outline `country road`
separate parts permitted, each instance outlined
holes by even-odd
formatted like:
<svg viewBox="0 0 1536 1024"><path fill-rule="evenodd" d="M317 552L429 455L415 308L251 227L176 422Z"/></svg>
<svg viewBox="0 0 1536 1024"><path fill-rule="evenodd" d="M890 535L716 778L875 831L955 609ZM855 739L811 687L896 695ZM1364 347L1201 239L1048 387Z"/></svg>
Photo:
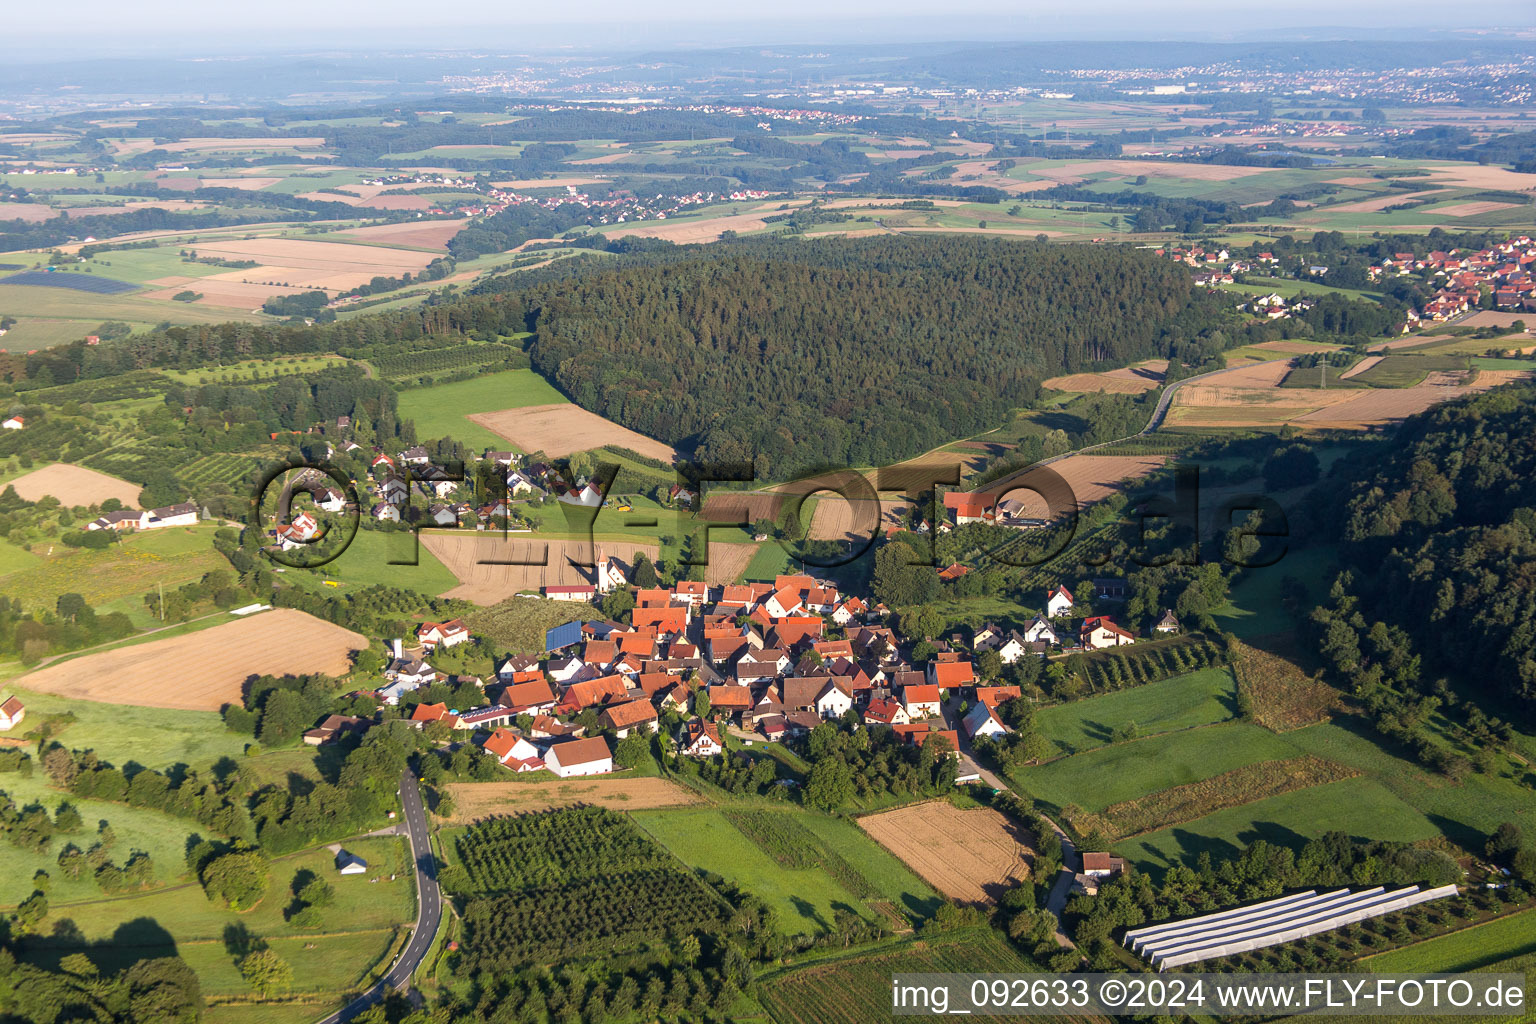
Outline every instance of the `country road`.
<svg viewBox="0 0 1536 1024"><path fill-rule="evenodd" d="M340 1010L322 1019L318 1024L342 1024L383 1000L390 991L407 988L416 969L425 957L438 929L442 917L443 899L436 878L436 864L432 851L423 801L415 776L409 768L401 775L400 790L403 820L407 833L416 873L417 917L409 942L384 977L369 990Z"/></svg>

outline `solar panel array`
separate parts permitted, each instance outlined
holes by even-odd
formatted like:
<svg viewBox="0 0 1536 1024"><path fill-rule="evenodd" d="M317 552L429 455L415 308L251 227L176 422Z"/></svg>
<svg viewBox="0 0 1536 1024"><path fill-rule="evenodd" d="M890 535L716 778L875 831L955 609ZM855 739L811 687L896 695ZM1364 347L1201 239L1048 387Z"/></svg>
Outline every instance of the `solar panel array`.
<svg viewBox="0 0 1536 1024"><path fill-rule="evenodd" d="M1455 884L1422 891L1417 885L1388 891L1381 886L1357 892L1344 889L1322 894L1311 890L1243 908L1130 930L1124 937L1125 945L1151 961L1160 970L1289 942L1457 893Z"/></svg>

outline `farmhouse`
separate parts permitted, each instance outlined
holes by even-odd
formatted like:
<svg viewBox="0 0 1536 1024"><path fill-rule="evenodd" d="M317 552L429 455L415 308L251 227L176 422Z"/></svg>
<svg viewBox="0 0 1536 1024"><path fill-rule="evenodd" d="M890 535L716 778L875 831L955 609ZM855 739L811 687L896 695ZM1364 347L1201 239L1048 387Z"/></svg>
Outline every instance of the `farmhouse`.
<svg viewBox="0 0 1536 1024"><path fill-rule="evenodd" d="M939 686L931 684L905 685L902 690L903 708L910 720L940 716L941 699Z"/></svg>
<svg viewBox="0 0 1536 1024"><path fill-rule="evenodd" d="M606 740L600 736L582 739L570 740L552 745L544 755L545 766L560 778L610 773L613 769L612 755Z"/></svg>
<svg viewBox="0 0 1536 1024"><path fill-rule="evenodd" d="M952 660L936 660L928 663L928 681L939 689L949 689L959 686L971 685L975 680L972 662L951 656Z"/></svg>
<svg viewBox="0 0 1536 1024"><path fill-rule="evenodd" d="M543 595L550 600L561 601L589 601L596 595L596 588L591 585L556 585L543 587Z"/></svg>
<svg viewBox="0 0 1536 1024"><path fill-rule="evenodd" d="M951 491L944 494L944 508L953 515L954 525L964 525L975 523L991 522L994 517L991 496L972 492L957 492Z"/></svg>
<svg viewBox="0 0 1536 1024"><path fill-rule="evenodd" d="M24 428L25 424L24 416L11 416L0 423L0 428L8 430L20 430Z"/></svg>
<svg viewBox="0 0 1536 1024"><path fill-rule="evenodd" d="M904 706L893 699L885 698L875 698L870 701L862 717L866 724L877 724L890 726L908 724L911 720Z"/></svg>
<svg viewBox="0 0 1536 1024"><path fill-rule="evenodd" d="M121 510L106 513L85 525L86 531L111 530L124 531L139 528L144 513L130 510Z"/></svg>
<svg viewBox="0 0 1536 1024"><path fill-rule="evenodd" d="M1177 634L1180 630L1180 625L1170 608L1166 609L1161 617L1153 627L1155 632L1166 634Z"/></svg>
<svg viewBox="0 0 1536 1024"><path fill-rule="evenodd" d="M147 514L148 518L143 524L142 528L148 529L179 526L192 526L198 523L198 510L195 504L188 502L152 509Z"/></svg>
<svg viewBox="0 0 1536 1024"><path fill-rule="evenodd" d="M998 718L994 710L984 702L978 701L962 721L968 735L973 739L982 736L995 737L1003 735L1011 730Z"/></svg>

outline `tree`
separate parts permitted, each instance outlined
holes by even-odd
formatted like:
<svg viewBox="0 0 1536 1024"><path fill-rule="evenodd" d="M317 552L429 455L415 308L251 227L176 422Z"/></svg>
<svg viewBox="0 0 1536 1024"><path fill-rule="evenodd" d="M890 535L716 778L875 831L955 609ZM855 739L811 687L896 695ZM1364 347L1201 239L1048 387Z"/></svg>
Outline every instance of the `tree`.
<svg viewBox="0 0 1536 1024"><path fill-rule="evenodd" d="M265 857L257 851L238 851L225 854L206 863L201 874L201 881L209 899L238 912L250 909L264 897L269 878L269 872Z"/></svg>
<svg viewBox="0 0 1536 1024"><path fill-rule="evenodd" d="M639 588L653 588L657 586L659 579L654 566L649 557L644 552L637 552L634 558L633 569L632 573L634 585Z"/></svg>
<svg viewBox="0 0 1536 1024"><path fill-rule="evenodd" d="M262 708L257 737L264 746L282 745L298 737L308 726L312 717L301 694L292 689L278 689L271 692Z"/></svg>
<svg viewBox="0 0 1536 1024"><path fill-rule="evenodd" d="M811 770L805 791L805 802L811 806L830 812L847 803L854 795L853 772L849 765L834 756L819 758Z"/></svg>
<svg viewBox="0 0 1536 1024"><path fill-rule="evenodd" d="M901 616L901 630L907 637L931 640L943 629L943 618L934 608L925 605L909 611Z"/></svg>
<svg viewBox="0 0 1536 1024"><path fill-rule="evenodd" d="M695 714L702 719L708 719L711 712L711 705L707 687L700 685L694 692L693 697Z"/></svg>
<svg viewBox="0 0 1536 1024"><path fill-rule="evenodd" d="M1491 860L1504 863L1524 845L1523 833L1519 825L1513 822L1505 822L1500 824L1485 844L1485 854Z"/></svg>
<svg viewBox="0 0 1536 1024"><path fill-rule="evenodd" d="M615 750L614 763L623 768L635 768L644 763L650 756L650 742L647 734L642 729L636 729L618 743Z"/></svg>
<svg viewBox="0 0 1536 1024"><path fill-rule="evenodd" d="M246 956L240 963L241 976L264 998L269 998L290 988L293 980L292 967L272 949L261 949Z"/></svg>
<svg viewBox="0 0 1536 1024"><path fill-rule="evenodd" d="M138 961L123 974L123 982L128 991L132 1020L136 1022L158 1021L167 1024L194 1024L201 1016L203 1001L197 975L185 961L178 957L166 957Z"/></svg>

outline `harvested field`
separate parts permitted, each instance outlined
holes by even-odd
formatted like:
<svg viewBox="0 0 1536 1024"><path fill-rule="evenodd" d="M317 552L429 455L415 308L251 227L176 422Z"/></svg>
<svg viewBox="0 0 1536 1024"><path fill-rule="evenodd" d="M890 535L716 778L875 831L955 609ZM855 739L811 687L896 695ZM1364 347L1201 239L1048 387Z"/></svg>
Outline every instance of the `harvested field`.
<svg viewBox="0 0 1536 1024"><path fill-rule="evenodd" d="M1470 386L1477 390L1483 390L1520 380L1528 380L1536 375L1536 371L1526 370L1480 370Z"/></svg>
<svg viewBox="0 0 1536 1024"><path fill-rule="evenodd" d="M1309 755L1294 758L1257 762L1195 782L1158 791L1137 799L1114 804L1100 812L1081 814L1071 819L1072 826L1081 834L1099 831L1116 841L1160 830L1174 824L1193 821L1219 811L1294 791L1341 781L1360 774L1356 769Z"/></svg>
<svg viewBox="0 0 1536 1024"><path fill-rule="evenodd" d="M520 592L536 591L545 586L574 586L592 583L590 566L604 553L604 546L580 540L544 540L511 538L477 532L429 532L420 533L420 541L461 583L440 596L465 599L483 606L494 605ZM658 557L658 545L638 543L616 546L612 553L628 561L634 551L643 551L653 560Z"/></svg>
<svg viewBox="0 0 1536 1024"><path fill-rule="evenodd" d="M1105 373L1077 373L1048 379L1042 382L1042 387L1067 392L1092 392L1122 394L1139 394L1159 386L1160 378L1150 377L1118 377Z"/></svg>
<svg viewBox="0 0 1536 1024"><path fill-rule="evenodd" d="M259 190L278 183L285 179L279 177L263 176L248 176L244 177L200 178L200 187L211 188L229 188L253 190Z"/></svg>
<svg viewBox="0 0 1536 1024"><path fill-rule="evenodd" d="M704 800L693 791L667 779L652 777L629 778L625 777L581 778L551 782L541 773L536 781L513 781L482 783L453 783L445 787L455 806L451 824L467 824L493 816L528 813L577 804L592 804L619 810L641 810L701 804Z"/></svg>
<svg viewBox="0 0 1536 1024"><path fill-rule="evenodd" d="M963 902L991 904L1016 882L1028 878L1031 853L1024 830L990 807L961 810L944 801L929 801L859 818L858 825L931 885L949 897Z"/></svg>
<svg viewBox="0 0 1536 1024"><path fill-rule="evenodd" d="M1516 321L1522 321L1530 326L1536 326L1536 316L1524 313L1483 310L1475 313L1460 322L1458 326L1480 328L1490 327L1501 328L1511 327Z"/></svg>
<svg viewBox="0 0 1536 1024"><path fill-rule="evenodd" d="M839 494L823 492L819 497L807 533L808 540L845 540L855 543L868 540L878 535L882 527L883 510L881 500L851 500Z"/></svg>
<svg viewBox="0 0 1536 1024"><path fill-rule="evenodd" d="M705 567L706 581L712 585L734 584L743 579L747 569L760 546L756 543L730 543L711 541L708 550L709 564Z"/></svg>
<svg viewBox="0 0 1536 1024"><path fill-rule="evenodd" d="M1499 166L1456 163L1452 165L1426 166L1429 176L1438 183L1491 190L1526 192L1536 191L1536 174L1515 172Z"/></svg>
<svg viewBox="0 0 1536 1024"><path fill-rule="evenodd" d="M1066 508L1048 508L1047 497L1027 489L1032 483L1053 494L1053 482L1046 469L1064 481L1079 510L1120 490L1123 482L1147 476L1164 465L1167 456L1109 456L1073 455L1044 466L1030 467L988 484L980 490L999 499L1016 498L1024 503L1026 517L1049 518L1066 513Z"/></svg>
<svg viewBox="0 0 1536 1024"><path fill-rule="evenodd" d="M1385 356L1377 355L1364 357L1354 365L1339 374L1339 379L1348 379L1366 371L1382 361Z"/></svg>
<svg viewBox="0 0 1536 1024"><path fill-rule="evenodd" d="M355 240L392 245L431 247L446 251L446 243L463 229L465 222L461 220L440 220L412 223L380 225L353 229L330 236L340 240Z"/></svg>
<svg viewBox="0 0 1536 1024"><path fill-rule="evenodd" d="M1335 403L1295 417L1297 425L1326 429L1357 429L1400 421L1408 416L1422 412L1438 404L1469 393L1477 389L1453 385L1425 383L1414 387L1391 389L1357 390L1346 402Z"/></svg>
<svg viewBox="0 0 1536 1024"><path fill-rule="evenodd" d="M10 482L19 496L28 501L36 501L45 496L55 497L66 507L98 505L110 498L116 498L127 508L138 508L139 485L90 469L65 463L57 463L20 476Z"/></svg>
<svg viewBox="0 0 1536 1024"><path fill-rule="evenodd" d="M1073 161L1062 167L1040 167L1021 164L1031 174L1060 180L1069 177L1079 178L1093 173L1106 173L1118 176L1131 176L1146 175L1150 177L1169 178L1198 181L1228 181L1256 174L1266 173L1269 168L1207 164L1177 163L1149 160L1088 160Z"/></svg>
<svg viewBox="0 0 1536 1024"><path fill-rule="evenodd" d="M631 430L571 403L553 403L494 412L469 414L466 418L507 439L526 452L543 451L547 456L557 457L610 445L630 449L643 455L670 463L676 458L676 451L670 446Z"/></svg>
<svg viewBox="0 0 1536 1024"><path fill-rule="evenodd" d="M663 223L633 227L605 228L602 233L611 239L635 236L665 239L681 244L716 241L726 231L749 232L763 229L766 225L760 214L744 213L740 214L701 218L669 220Z"/></svg>
<svg viewBox="0 0 1536 1024"><path fill-rule="evenodd" d="M1339 346L1333 345L1323 346L1313 342L1280 340L1254 344L1251 348L1285 354L1304 354L1314 352L1323 352L1336 350Z"/></svg>
<svg viewBox="0 0 1536 1024"><path fill-rule="evenodd" d="M50 206L36 203L8 203L0 203L0 220L20 220L30 223L37 223L45 221L59 215L60 211Z"/></svg>
<svg viewBox="0 0 1536 1024"><path fill-rule="evenodd" d="M567 176L544 179L522 179L494 182L494 187L508 189L552 188L568 186L577 187L586 185L607 183L608 179L592 177L573 177ZM611 162L616 159L622 159L628 155L623 153L597 159L597 161ZM594 162L592 161L576 161L580 162Z"/></svg>
<svg viewBox="0 0 1536 1024"><path fill-rule="evenodd" d="M370 646L367 637L293 609L273 609L175 638L150 641L84 656L38 670L16 680L25 689L86 700L184 710L216 711L242 699L242 687L251 676L320 673L340 676L350 669L350 652Z"/></svg>
<svg viewBox="0 0 1536 1024"><path fill-rule="evenodd" d="M1222 372L1217 376L1191 382L1180 389L1180 394L1188 389L1217 387L1248 388L1273 388L1278 386L1292 368L1290 359L1241 366Z"/></svg>
<svg viewBox="0 0 1536 1024"><path fill-rule="evenodd" d="M1394 193L1369 199L1329 206L1318 212L1330 214L1341 212L1377 212L1389 207L1442 194L1449 190L1441 188L1437 188L1409 193Z"/></svg>
<svg viewBox="0 0 1536 1024"><path fill-rule="evenodd" d="M1519 204L1494 201L1476 201L1456 204L1439 208L1432 212L1441 215L1457 217L1474 216L1506 209L1516 208Z"/></svg>
<svg viewBox="0 0 1536 1024"><path fill-rule="evenodd" d="M780 494L765 492L716 492L707 496L699 512L699 518L714 522L728 523L741 522L751 523L762 519L777 520L784 498Z"/></svg>

